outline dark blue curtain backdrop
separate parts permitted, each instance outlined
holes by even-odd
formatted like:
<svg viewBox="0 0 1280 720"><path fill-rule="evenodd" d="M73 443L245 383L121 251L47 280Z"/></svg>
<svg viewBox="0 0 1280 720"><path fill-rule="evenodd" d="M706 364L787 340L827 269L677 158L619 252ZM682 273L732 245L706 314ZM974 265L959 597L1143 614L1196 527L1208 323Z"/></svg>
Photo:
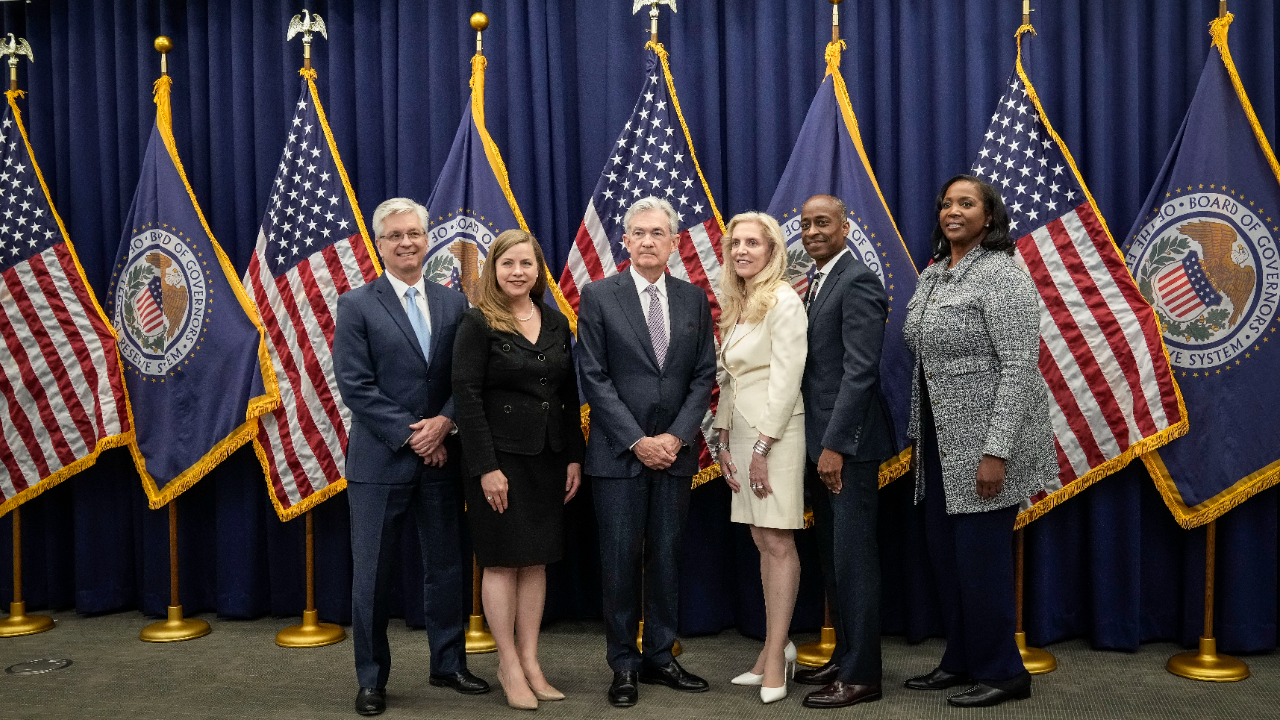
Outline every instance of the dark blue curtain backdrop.
<svg viewBox="0 0 1280 720"><path fill-rule="evenodd" d="M510 167L514 193L558 274L600 169L639 91L647 20L629 15L630 0L305 1L328 25L329 40L315 40L319 84L337 142L366 214L389 195L427 199L462 115L474 36L465 21L477 9L489 13L487 122ZM216 236L241 271L249 260L298 89L299 43L284 44L285 28L303 0L231 0L149 3L109 0L3 4L3 30L29 38L37 60L20 71L32 143L94 289L102 298L154 114L150 88L159 71L153 37L170 35L176 137L187 171ZM934 193L944 179L968 167L1013 62L1020 3L1015 0L849 0L842 6L847 49L843 66L873 167L916 262L925 260ZM1122 231L1133 221L1179 125L1206 58L1215 0L1056 0L1032 15L1040 35L1027 41L1028 65L1052 122L1066 140L1111 227ZM1139 464L1110 477L1035 523L1027 530L1027 632L1036 645L1079 636L1101 648L1130 649L1153 639L1192 644L1202 628L1204 530L1179 530ZM767 206L822 74L831 11L823 0L684 0L675 17L663 10L662 31L688 124L710 187L725 215ZM127 452L114 450L93 468L24 506L26 590L30 605L97 613L137 608L156 616L168 603L166 513L149 511ZM188 611L237 618L298 615L303 605L303 522L278 522L252 451L242 450L179 499L182 601ZM728 490L717 481L696 490L686 534L681 627L687 635L734 627L757 636L764 628L756 555L744 530L728 523ZM1244 504L1219 521L1217 636L1226 652L1267 652L1276 646L1279 493L1272 489ZM902 481L883 491L880 532L885 574L884 630L915 639L939 633L940 621L923 549L922 516ZM1279 27L1272 0L1236 0L1231 46L1268 138L1275 138ZM571 504L570 557L552 570L548 618L599 616L599 583L589 489ZM350 558L346 499L341 495L317 508L318 596L322 618L344 621L349 617ZM815 630L821 619L811 533L799 533L805 566L796 630ZM405 543L397 598L410 624L421 624L420 566L415 543ZM9 522L0 520L0 578L9 574ZM9 602L9 583L0 581L0 602Z"/></svg>

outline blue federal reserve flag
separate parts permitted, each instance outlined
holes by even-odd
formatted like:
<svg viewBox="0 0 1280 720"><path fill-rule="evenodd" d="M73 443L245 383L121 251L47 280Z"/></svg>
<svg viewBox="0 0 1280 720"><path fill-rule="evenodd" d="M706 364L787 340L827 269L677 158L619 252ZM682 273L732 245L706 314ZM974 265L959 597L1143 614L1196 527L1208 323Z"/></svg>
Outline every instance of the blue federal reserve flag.
<svg viewBox="0 0 1280 720"><path fill-rule="evenodd" d="M165 75L155 85L157 116L142 165L142 173L122 235L107 302L107 313L117 329L126 385L137 433L131 451L153 510L171 501L254 435L257 417L278 405L276 383L256 310L247 298L233 268L209 230L179 161L173 136L169 94L171 79Z"/></svg>
<svg viewBox="0 0 1280 720"><path fill-rule="evenodd" d="M1191 528L1209 522L1280 479L1280 336L1276 314L1280 299L1280 168L1242 87L1227 46L1228 15L1212 23L1213 44L1192 103L1144 208L1145 215L1137 219L1124 244L1125 257L1141 291L1159 315L1171 364L1182 390L1190 426L1188 435L1142 457L1167 504L1182 527Z"/></svg>
<svg viewBox="0 0 1280 720"><path fill-rule="evenodd" d="M484 81L487 62L483 55L477 54L472 58L471 101L464 113L448 157L427 204L430 217L429 246L423 272L427 280L457 289L465 294L473 305L477 302L477 281L491 245L498 234L509 229L529 230L511 190L507 170L498 148L487 131L484 120ZM544 301L557 307L569 320L571 328L576 332L576 314L565 300L548 268L546 276L548 288Z"/></svg>
<svg viewBox="0 0 1280 720"><path fill-rule="evenodd" d="M788 249L788 278L802 295L815 269L801 242L800 209L809 196L828 193L843 200L849 212L850 232L845 241L852 253L878 275L886 289L890 305L881 364L881 382L892 411L899 453L881 466L880 479L881 486L907 471L911 452L907 437L911 383L912 359L904 341L902 329L907 304L915 290L918 274L880 191L863 146L846 86L838 68L843 42L829 44L826 50L827 74L809 110L789 160L767 211L780 222Z"/></svg>

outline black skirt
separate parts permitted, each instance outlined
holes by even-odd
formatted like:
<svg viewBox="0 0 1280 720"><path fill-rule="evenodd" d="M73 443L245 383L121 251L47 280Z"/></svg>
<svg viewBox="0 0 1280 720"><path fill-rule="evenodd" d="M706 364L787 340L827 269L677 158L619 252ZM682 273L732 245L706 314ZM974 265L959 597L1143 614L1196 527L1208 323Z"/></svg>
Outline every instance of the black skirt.
<svg viewBox="0 0 1280 720"><path fill-rule="evenodd" d="M562 559L564 540L564 499L568 459L563 454L546 450L532 456L495 451L499 465L508 482L508 506L503 514L496 513L486 500L479 476L467 478L465 485L467 512L477 562L480 567L520 567L553 563Z"/></svg>

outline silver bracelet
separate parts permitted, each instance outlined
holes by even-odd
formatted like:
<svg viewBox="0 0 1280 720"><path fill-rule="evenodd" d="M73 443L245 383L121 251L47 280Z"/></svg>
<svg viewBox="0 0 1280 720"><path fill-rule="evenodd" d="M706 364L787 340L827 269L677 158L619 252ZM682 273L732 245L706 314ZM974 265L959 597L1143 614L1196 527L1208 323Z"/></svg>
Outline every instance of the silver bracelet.
<svg viewBox="0 0 1280 720"><path fill-rule="evenodd" d="M758 440L754 443L753 448L754 452L762 457L767 457L771 450L771 445L767 444L764 441Z"/></svg>

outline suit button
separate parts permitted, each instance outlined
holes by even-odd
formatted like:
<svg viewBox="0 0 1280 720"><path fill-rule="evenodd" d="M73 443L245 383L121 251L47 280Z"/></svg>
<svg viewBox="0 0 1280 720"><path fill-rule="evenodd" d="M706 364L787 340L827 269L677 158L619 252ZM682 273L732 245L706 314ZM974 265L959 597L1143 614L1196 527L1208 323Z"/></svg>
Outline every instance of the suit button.
<svg viewBox="0 0 1280 720"><path fill-rule="evenodd" d="M537 357L539 361L545 361L545 355L543 354L538 354L538 356Z"/></svg>
<svg viewBox="0 0 1280 720"><path fill-rule="evenodd" d="M946 457L947 455L946 451L941 451L940 453L941 457Z"/></svg>
<svg viewBox="0 0 1280 720"><path fill-rule="evenodd" d="M505 352L509 352L511 348L510 344L505 344L505 342L502 346L502 350Z"/></svg>
<svg viewBox="0 0 1280 720"><path fill-rule="evenodd" d="M927 373L926 375L927 379L932 379L932 373Z"/></svg>
<svg viewBox="0 0 1280 720"><path fill-rule="evenodd" d="M546 385L547 383L547 378L544 377L539 379L540 386L541 385Z"/></svg>
<svg viewBox="0 0 1280 720"><path fill-rule="evenodd" d="M503 409L504 413L511 413L513 408L509 405L505 405Z"/></svg>
<svg viewBox="0 0 1280 720"><path fill-rule="evenodd" d="M544 410L549 409L550 406L548 402L543 402L541 405Z"/></svg>

